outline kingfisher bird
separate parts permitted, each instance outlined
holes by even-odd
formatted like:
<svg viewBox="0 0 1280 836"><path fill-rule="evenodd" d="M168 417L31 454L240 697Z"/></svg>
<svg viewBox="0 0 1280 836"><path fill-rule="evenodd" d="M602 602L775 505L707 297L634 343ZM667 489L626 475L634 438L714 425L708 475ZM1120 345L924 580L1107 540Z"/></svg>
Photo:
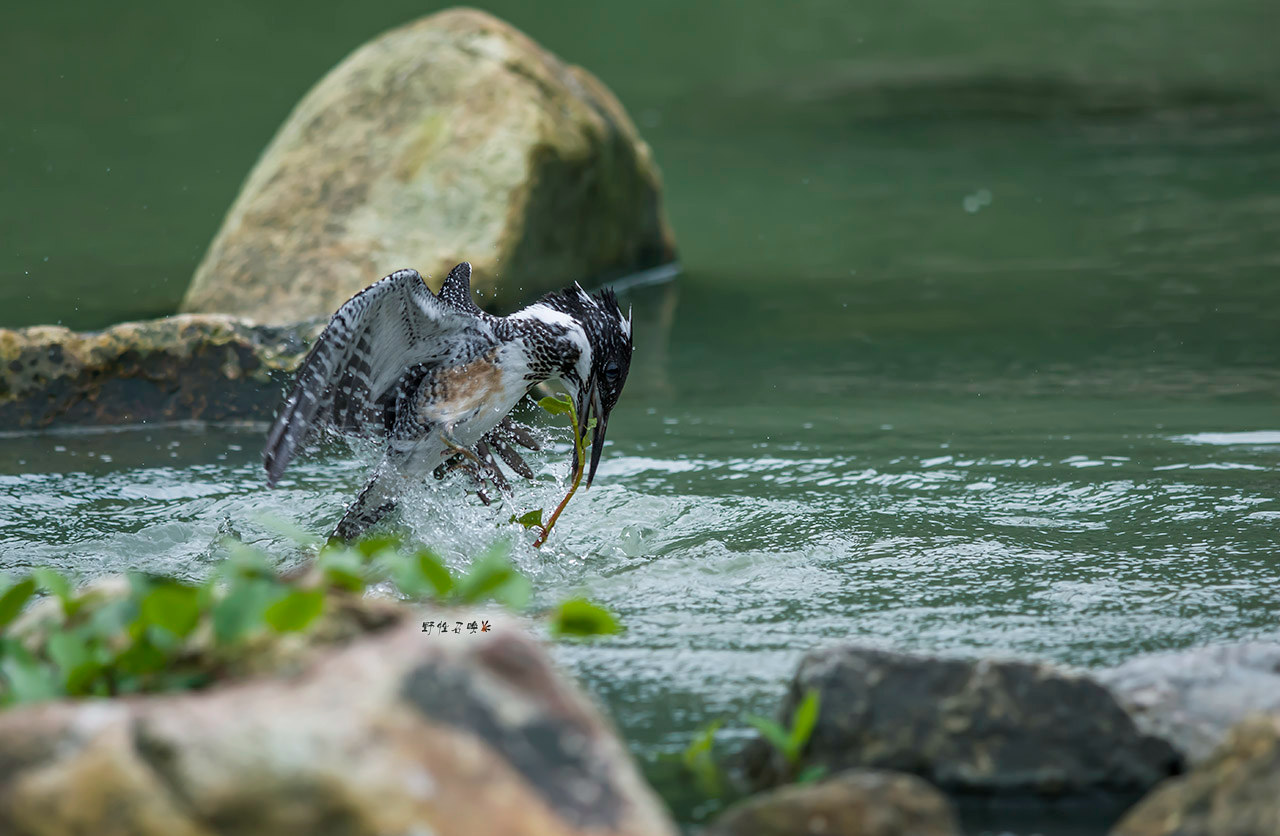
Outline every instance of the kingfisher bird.
<svg viewBox="0 0 1280 836"><path fill-rule="evenodd" d="M300 368L293 387L271 429L263 453L269 487L275 485L304 442L319 428L384 441L384 452L370 479L330 535L350 542L387 514L410 483L462 457L482 465L490 447L512 462L500 433L509 413L537 383L559 379L573 398L584 443L590 416L595 417L586 483L589 488L599 463L609 416L627 379L632 351L631 314L623 314L612 290L589 293L577 285L547 294L526 308L504 317L487 314L473 302L470 285L471 265L464 261L450 271L437 296L414 269L397 270L354 296L337 310ZM572 467L579 466L575 444Z"/></svg>

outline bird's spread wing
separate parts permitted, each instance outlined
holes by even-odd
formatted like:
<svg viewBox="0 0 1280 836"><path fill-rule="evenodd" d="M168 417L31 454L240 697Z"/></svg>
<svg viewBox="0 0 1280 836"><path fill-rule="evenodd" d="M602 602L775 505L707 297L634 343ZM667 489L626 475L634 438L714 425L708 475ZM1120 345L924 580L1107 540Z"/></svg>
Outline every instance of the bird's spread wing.
<svg viewBox="0 0 1280 836"><path fill-rule="evenodd" d="M480 319L434 296L416 270L400 270L378 281L346 302L335 314L299 370L295 384L271 430L263 453L269 484L274 484L310 433L318 426L333 427L347 433L380 436L390 431L384 420L407 376L476 351L491 339L487 325ZM467 273L451 279L469 285L470 265L463 263L453 270Z"/></svg>

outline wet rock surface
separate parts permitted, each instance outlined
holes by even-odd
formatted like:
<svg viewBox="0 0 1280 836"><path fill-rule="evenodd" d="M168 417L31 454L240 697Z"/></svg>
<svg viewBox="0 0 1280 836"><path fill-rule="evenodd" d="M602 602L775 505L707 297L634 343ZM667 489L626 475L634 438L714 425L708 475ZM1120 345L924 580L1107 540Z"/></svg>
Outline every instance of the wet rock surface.
<svg viewBox="0 0 1280 836"><path fill-rule="evenodd" d="M792 785L769 791L733 806L704 831L704 836L959 836L960 832L956 817L945 797L926 782L913 776L894 773L852 770L814 784Z"/></svg>
<svg viewBox="0 0 1280 836"><path fill-rule="evenodd" d="M1052 798L1095 793L1137 795L1180 769L1180 756L1165 742L1142 733L1112 695L1096 681L1045 665L1014 661L946 659L849 646L814 650L804 657L781 708L780 719L787 726L795 709L810 688L819 691L822 709L798 767L791 767L761 739L747 746L740 763L755 788L774 786L789 779L796 770L819 764L831 772L854 768L894 770L918 775L948 792Z"/></svg>
<svg viewBox="0 0 1280 836"><path fill-rule="evenodd" d="M222 315L181 315L162 319L120 324L99 332L75 332L51 325L14 330L0 328L0 430L38 429L58 424L120 424L183 420L267 419L278 405L286 376L299 364L322 325L318 322L289 327L262 327Z"/></svg>
<svg viewBox="0 0 1280 836"><path fill-rule="evenodd" d="M1260 713L1280 714L1280 644L1273 642L1248 642L1236 644L1206 646L1180 651L1144 655L1097 674L1099 680L1109 687L1145 732L1165 739L1194 764L1207 759L1225 738L1230 728L1249 716Z"/></svg>
<svg viewBox="0 0 1280 836"><path fill-rule="evenodd" d="M510 25L476 10L454 8L390 31L359 48L320 81L297 106L253 169L196 273L183 305L184 311L230 313L273 324L329 314L353 294L396 268L417 268L436 289L455 262L471 261L480 304L509 307L571 282L628 273L670 262L675 256L672 236L662 211L660 176L649 149L615 97L587 71L564 63Z"/></svg>
<svg viewBox="0 0 1280 836"><path fill-rule="evenodd" d="M1269 715L1244 721L1233 728L1222 745L1187 775L1168 780L1153 791L1125 816L1112 832L1113 836L1273 836L1280 833L1280 715Z"/></svg>
<svg viewBox="0 0 1280 836"><path fill-rule="evenodd" d="M0 713L0 832L22 836L58 836L75 833L157 835L432 834L455 836L543 834L675 834L673 826L612 730L582 694L554 672L541 648L508 619L494 619L491 633L425 636L409 621L352 642L293 676L225 685L205 692L115 700L51 703Z"/></svg>

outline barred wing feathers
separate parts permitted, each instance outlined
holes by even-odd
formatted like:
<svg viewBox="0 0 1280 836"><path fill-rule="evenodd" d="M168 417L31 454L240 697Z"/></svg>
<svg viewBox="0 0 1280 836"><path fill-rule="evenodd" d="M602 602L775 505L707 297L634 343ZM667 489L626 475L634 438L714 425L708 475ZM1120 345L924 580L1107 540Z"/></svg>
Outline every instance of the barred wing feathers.
<svg viewBox="0 0 1280 836"><path fill-rule="evenodd" d="M434 296L415 269L395 271L350 299L336 312L301 367L292 390L270 432L263 453L269 484L273 486L314 428L328 426L346 433L378 437L390 432L383 417L407 382L406 378L458 355L470 354L489 341L488 328L481 320ZM450 274L452 284L469 283L470 265L463 263Z"/></svg>

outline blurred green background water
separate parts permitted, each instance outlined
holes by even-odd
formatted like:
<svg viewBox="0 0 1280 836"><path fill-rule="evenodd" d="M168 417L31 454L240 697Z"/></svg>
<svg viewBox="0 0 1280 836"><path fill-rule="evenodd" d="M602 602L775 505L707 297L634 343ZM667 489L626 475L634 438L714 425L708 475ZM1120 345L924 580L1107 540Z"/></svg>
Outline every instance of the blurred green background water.
<svg viewBox="0 0 1280 836"><path fill-rule="evenodd" d="M516 552L547 600L581 589L618 610L631 629L622 637L556 651L605 702L650 774L686 821L700 808L669 760L710 719L770 711L804 649L842 638L925 651L1016 654L1082 666L1108 665L1145 651L1280 634L1280 69L1273 0L1145 2L809 2L598 3L563 1L486 7L607 82L627 106L660 162L685 271L675 285L634 291L639 349L597 485L568 512L549 553ZM363 39L436 8L426 4L230 3L201 7L144 2L128 8L8 3L0 15L0 327L57 321L79 329L172 312L242 178L296 99ZM229 530L272 544L246 520L262 508L323 530L359 484L361 462L328 452L301 462L280 491L265 490L256 456L261 430L163 430L0 439L0 570L53 562L84 577L139 566L199 576ZM415 535L445 547L458 564L493 531L489 512L441 507L428 496L403 521ZM1062 833L1096 833L1100 824L1058 823ZM545 485L517 498L528 507L555 491Z"/></svg>
<svg viewBox="0 0 1280 836"><path fill-rule="evenodd" d="M705 281L744 286L766 279L805 278L850 283L998 269L1003 276L1075 267L1134 269L1143 253L1201 223L1242 237L1231 261L1274 270L1275 182L1276 103L1280 100L1280 51L1274 48L1274 4L1268 0L1101 2L983 0L858 4L829 0L794 3L557 2L499 2L487 6L568 60L589 67L617 92L654 148L666 174L670 212L688 270ZM8 5L0 13L0 326L59 321L77 329L170 312L253 161L303 92L364 39L441 6L421 3L249 2L181 6L145 0L125 5L58 2ZM987 189L994 198L978 219L962 211L964 198ZM1043 287L1042 275L1026 275L1023 285Z"/></svg>

